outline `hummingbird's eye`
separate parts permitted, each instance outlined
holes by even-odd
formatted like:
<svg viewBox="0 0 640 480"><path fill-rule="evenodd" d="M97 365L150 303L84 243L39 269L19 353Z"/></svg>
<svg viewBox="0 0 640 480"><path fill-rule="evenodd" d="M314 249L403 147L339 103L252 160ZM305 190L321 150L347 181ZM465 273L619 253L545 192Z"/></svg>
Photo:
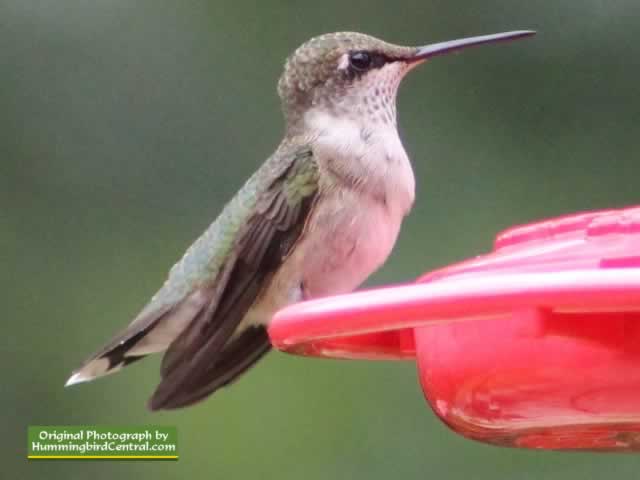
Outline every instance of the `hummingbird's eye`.
<svg viewBox="0 0 640 480"><path fill-rule="evenodd" d="M369 52L363 51L358 51L350 53L349 58L349 63L351 67L355 70L359 71L363 71L369 69L372 63L372 58Z"/></svg>
<svg viewBox="0 0 640 480"><path fill-rule="evenodd" d="M369 70L383 67L389 60L384 54L375 52L361 51L357 51L349 53L349 65L352 71L359 73Z"/></svg>

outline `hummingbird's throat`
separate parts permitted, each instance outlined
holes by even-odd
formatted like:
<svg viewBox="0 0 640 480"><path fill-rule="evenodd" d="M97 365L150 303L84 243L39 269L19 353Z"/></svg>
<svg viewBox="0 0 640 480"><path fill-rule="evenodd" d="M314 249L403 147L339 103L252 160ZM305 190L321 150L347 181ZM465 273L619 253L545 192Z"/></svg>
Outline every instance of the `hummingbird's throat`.
<svg viewBox="0 0 640 480"><path fill-rule="evenodd" d="M393 62L381 68L373 70L353 80L342 88L331 88L335 85L326 85L326 88L319 88L314 97L313 108L318 108L326 111L335 117L349 119L363 124L375 126L387 125L396 126L396 96L399 85L404 75L410 68L405 62ZM342 63L338 62L338 70Z"/></svg>

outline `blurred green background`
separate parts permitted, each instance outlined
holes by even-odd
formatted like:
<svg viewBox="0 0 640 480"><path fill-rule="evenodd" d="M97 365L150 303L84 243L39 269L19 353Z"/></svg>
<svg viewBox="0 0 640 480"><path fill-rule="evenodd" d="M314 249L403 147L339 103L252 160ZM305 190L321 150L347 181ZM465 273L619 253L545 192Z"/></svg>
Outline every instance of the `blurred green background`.
<svg viewBox="0 0 640 480"><path fill-rule="evenodd" d="M151 359L96 383L63 390L64 380L78 363L133 317L164 279L166 271L280 140L281 122L275 87L285 56L308 37L329 31L360 30L398 43L419 44L471 35L523 28L538 29L538 37L508 45L484 47L436 60L409 75L399 95L399 125L418 178L416 205L386 266L369 280L371 285L410 280L424 271L488 250L495 232L511 225L575 211L639 204L638 173L640 43L638 39L638 0L443 1L273 1L61 0L51 1L1 0L0 5L0 253L4 332L0 344L4 380L0 388L2 477L63 479L266 478L296 479L359 478L537 479L636 478L640 463L637 456L550 453L501 449L470 442L448 431L425 406L412 363L371 363L305 359L274 353L234 387L191 409L150 415L144 405L158 379L158 359ZM148 422L178 426L182 459L176 463L89 462L26 463L27 424L143 424Z"/></svg>

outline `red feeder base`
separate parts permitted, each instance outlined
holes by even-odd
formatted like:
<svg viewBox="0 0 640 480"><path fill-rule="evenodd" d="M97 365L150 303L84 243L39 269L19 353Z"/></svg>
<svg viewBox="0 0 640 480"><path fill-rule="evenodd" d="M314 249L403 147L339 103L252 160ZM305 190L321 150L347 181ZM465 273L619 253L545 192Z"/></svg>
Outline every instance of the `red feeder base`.
<svg viewBox="0 0 640 480"><path fill-rule="evenodd" d="M470 438L504 446L559 449L640 450L640 207L567 216L512 229L499 235L492 253L425 275L416 284L378 289L298 304L279 312L270 327L271 342L279 349L297 354L342 358L393 359L417 359L420 380L428 402L439 417L454 430Z"/></svg>

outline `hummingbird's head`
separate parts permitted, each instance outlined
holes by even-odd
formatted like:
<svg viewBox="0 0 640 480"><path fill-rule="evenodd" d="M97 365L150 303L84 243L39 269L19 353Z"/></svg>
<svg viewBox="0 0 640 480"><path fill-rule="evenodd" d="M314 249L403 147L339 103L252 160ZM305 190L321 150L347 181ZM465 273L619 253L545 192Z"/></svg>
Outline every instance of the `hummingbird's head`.
<svg viewBox="0 0 640 480"><path fill-rule="evenodd" d="M432 57L474 45L513 39L531 35L533 31L516 31L439 43L421 47L410 47L391 44L368 35L352 32L330 33L313 38L302 45L287 59L284 70L278 84L278 88L288 129L304 128L305 115L311 110L319 110L333 116L362 118L371 123L395 124L396 118L395 98L400 81L408 71Z"/></svg>
<svg viewBox="0 0 640 480"><path fill-rule="evenodd" d="M393 122L395 118L395 96L399 82L411 65L407 60L415 54L416 48L393 45L364 34L349 32L342 32L322 35L311 39L298 48L288 59L278 85L278 89L286 119L289 123L302 121L305 113L313 108L325 110L334 115L342 115L371 116L373 121Z"/></svg>

